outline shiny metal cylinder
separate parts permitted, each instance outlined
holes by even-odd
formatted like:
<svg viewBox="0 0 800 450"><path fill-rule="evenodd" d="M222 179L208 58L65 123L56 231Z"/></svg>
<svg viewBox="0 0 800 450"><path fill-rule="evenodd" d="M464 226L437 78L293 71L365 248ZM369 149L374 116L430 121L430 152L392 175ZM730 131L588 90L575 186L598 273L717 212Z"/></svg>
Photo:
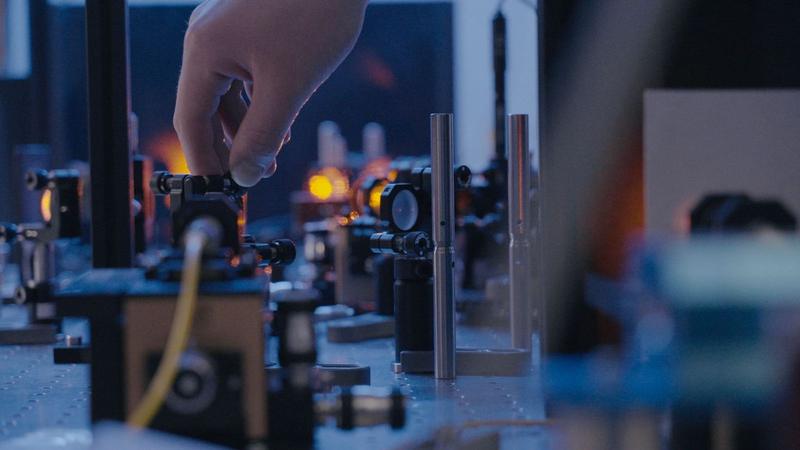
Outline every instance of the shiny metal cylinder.
<svg viewBox="0 0 800 450"><path fill-rule="evenodd" d="M53 244L49 242L42 242L23 240L21 243L21 251L22 253L20 271L21 269L21 278L24 284L29 284L33 285L50 281L55 275L55 254Z"/></svg>
<svg viewBox="0 0 800 450"><path fill-rule="evenodd" d="M37 283L42 283L50 281L55 275L55 253L54 244L50 242L36 242L34 245L32 266L33 268L33 276L32 280Z"/></svg>
<svg viewBox="0 0 800 450"><path fill-rule="evenodd" d="M453 114L432 114L430 118L431 138L431 157L432 161L431 180L433 193L432 198L433 239L434 247L433 258L434 280L434 374L436 379L451 379L456 377L455 350L455 297L454 274L454 223L455 219L454 198L454 175Z"/></svg>
<svg viewBox="0 0 800 450"><path fill-rule="evenodd" d="M509 293L511 338L513 348L531 349L532 332L530 307L531 303L533 271L531 264L531 200L530 196L531 182L531 170L529 144L529 127L527 115L517 114L507 116L506 125L506 137L508 161L508 176L509 270Z"/></svg>

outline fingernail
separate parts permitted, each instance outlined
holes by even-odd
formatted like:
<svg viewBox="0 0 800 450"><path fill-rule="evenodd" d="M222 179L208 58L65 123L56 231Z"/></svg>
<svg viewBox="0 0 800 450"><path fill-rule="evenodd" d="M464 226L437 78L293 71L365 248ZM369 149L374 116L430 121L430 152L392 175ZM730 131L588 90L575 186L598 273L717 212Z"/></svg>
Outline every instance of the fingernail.
<svg viewBox="0 0 800 450"><path fill-rule="evenodd" d="M236 183L244 187L250 187L258 183L261 179L267 175L267 169L273 165L274 165L274 158L270 157L265 161L258 161L247 159L240 162L231 168L231 175Z"/></svg>
<svg viewBox="0 0 800 450"><path fill-rule="evenodd" d="M271 164L268 165L262 178L268 178L274 175L277 169L277 164L276 160L273 160Z"/></svg>

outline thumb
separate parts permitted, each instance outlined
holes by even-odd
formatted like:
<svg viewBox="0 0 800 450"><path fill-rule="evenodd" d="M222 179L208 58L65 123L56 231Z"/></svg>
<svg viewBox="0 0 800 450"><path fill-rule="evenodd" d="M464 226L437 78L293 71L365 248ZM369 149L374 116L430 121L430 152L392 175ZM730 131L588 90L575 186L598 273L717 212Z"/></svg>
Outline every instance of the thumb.
<svg viewBox="0 0 800 450"><path fill-rule="evenodd" d="M253 186L261 179L272 175L276 168L276 157L283 145L285 136L300 108L302 102L285 90L276 92L259 86L254 86L251 104L233 141L230 156L230 168L233 179L240 185L246 187Z"/></svg>

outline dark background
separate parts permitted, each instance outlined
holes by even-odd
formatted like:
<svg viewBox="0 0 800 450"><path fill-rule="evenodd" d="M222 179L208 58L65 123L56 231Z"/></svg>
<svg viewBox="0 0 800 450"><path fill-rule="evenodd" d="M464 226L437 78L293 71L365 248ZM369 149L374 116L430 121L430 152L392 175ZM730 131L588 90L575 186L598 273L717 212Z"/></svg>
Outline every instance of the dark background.
<svg viewBox="0 0 800 450"><path fill-rule="evenodd" d="M337 122L352 151L361 147L361 129L369 121L381 123L386 129L389 154L420 154L428 152L428 114L433 111L450 111L453 107L452 42L452 7L447 3L370 5L362 34L353 52L305 106L292 129L292 140L279 157L280 171L254 189L249 208L251 219L289 211L289 192L301 188L303 178L317 154L316 126L325 119ZM49 6L42 0L31 0L35 75L29 80L9 82L0 81L0 161L4 161L0 183L0 220L16 220L19 212L18 183L12 172L22 171L13 153L18 144L47 142L52 148L51 167L59 167L74 159L87 160L87 130L84 11L82 7ZM171 123L180 64L183 35L192 6L133 6L130 11L131 85L131 107L139 117L140 148L143 153L157 156L165 144L175 140Z"/></svg>

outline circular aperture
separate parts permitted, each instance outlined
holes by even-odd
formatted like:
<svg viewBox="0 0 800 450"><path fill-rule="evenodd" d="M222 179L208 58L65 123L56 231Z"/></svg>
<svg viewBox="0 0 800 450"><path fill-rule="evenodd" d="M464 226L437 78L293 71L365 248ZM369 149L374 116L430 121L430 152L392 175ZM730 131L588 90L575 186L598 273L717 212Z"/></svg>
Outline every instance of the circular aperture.
<svg viewBox="0 0 800 450"><path fill-rule="evenodd" d="M213 364L206 356L192 352L188 352L181 356L181 367L177 375L171 391L167 397L165 404L170 409L178 414L189 415L199 414L210 407L217 395L218 380L216 370Z"/></svg>
<svg viewBox="0 0 800 450"><path fill-rule="evenodd" d="M419 207L415 195L409 190L402 190L393 200L391 209L392 215L392 220L397 228L403 231L408 231L413 228L417 221L419 213Z"/></svg>

